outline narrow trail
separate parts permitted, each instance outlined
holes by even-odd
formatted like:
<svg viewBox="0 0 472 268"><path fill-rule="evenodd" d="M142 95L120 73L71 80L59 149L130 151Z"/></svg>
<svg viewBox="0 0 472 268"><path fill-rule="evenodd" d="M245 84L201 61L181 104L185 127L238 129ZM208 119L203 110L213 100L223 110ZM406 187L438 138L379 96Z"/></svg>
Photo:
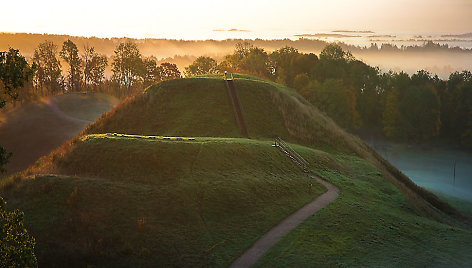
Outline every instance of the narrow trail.
<svg viewBox="0 0 472 268"><path fill-rule="evenodd" d="M237 259L229 266L235 268L238 267L250 267L255 263L272 247L284 236L309 217L327 205L338 197L339 193L339 189L333 185L312 174L309 175L327 188L327 192L321 195L314 200L303 207L286 218L259 239Z"/></svg>
<svg viewBox="0 0 472 268"><path fill-rule="evenodd" d="M81 119L74 117L71 116L65 113L61 110L60 109L54 101L55 98L53 96L46 101L43 102L48 105L53 112L60 117L67 120L84 124L84 123L87 124L91 123L92 121Z"/></svg>

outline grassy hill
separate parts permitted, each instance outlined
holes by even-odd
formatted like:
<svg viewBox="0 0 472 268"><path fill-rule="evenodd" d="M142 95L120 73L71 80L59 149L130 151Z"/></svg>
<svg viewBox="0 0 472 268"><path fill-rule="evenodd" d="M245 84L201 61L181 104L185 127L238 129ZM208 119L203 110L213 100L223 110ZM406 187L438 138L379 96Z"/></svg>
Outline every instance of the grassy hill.
<svg viewBox="0 0 472 268"><path fill-rule="evenodd" d="M148 266L158 263L163 266L226 266L256 239L289 214L325 191L324 187L315 183L288 160L267 141L255 141L233 138L200 138L196 141L185 142L133 139L100 135L88 135L40 160L27 174L37 174L5 188L10 188L5 194L10 206L20 208L27 215L25 219L30 231L38 241L38 259L44 265L80 265L90 264L108 266ZM330 165L330 157L323 153L309 148L306 156L314 163ZM314 183L313 192L309 191L309 183Z"/></svg>
<svg viewBox="0 0 472 268"><path fill-rule="evenodd" d="M224 81L218 75L167 81L149 87L144 93L122 103L90 125L78 136L38 161L25 172L2 181L0 188L10 207L23 209L28 228L38 241L37 250L40 263L46 266L84 265L109 266L227 266L259 237L288 215L326 190L322 186L313 182L271 144L273 136L279 136L293 144L293 148L310 162L312 171L338 187L341 192L337 199L287 236L257 264L263 266L386 266L393 265L416 266L471 265L472 229L466 217L447 203L412 182L357 138L347 133L289 88L250 76L238 75L235 81L242 103L251 139L241 139L226 92ZM148 135L195 136L197 141L167 141L106 136L106 132ZM315 183L311 193L308 186Z"/></svg>
<svg viewBox="0 0 472 268"><path fill-rule="evenodd" d="M247 75L236 75L235 83L240 96L248 127L249 135L257 139L270 139L278 136L291 142L326 151L353 153L375 165L391 183L395 184L424 214L441 219L440 213L459 215L458 211L429 192L417 186L407 177L385 160L365 143L358 138L345 132L330 119L292 90L282 85ZM123 103L86 128L83 133L88 134L111 132L152 135L157 133L161 135L217 137L240 137L225 89L224 82L218 74L194 78L171 80L157 84L147 89L145 93Z"/></svg>
<svg viewBox="0 0 472 268"><path fill-rule="evenodd" d="M225 83L218 75L194 78L170 80L159 83L147 89L145 93L118 105L112 112L106 114L85 130L85 134L112 132L148 135L158 133L162 135L214 137L241 137L233 115L231 105L226 92ZM348 150L339 128L328 118L321 114L312 106L292 90L281 85L247 75L236 75L235 83L241 100L247 123L250 137L266 139L278 136L291 140L316 146L329 146L338 150Z"/></svg>
<svg viewBox="0 0 472 268"><path fill-rule="evenodd" d="M112 109L119 102L116 98L106 95L98 93L89 93L87 94L65 94L45 99L19 107L2 114L0 122L0 144L14 155L6 166L7 174L0 174L0 178L26 168L33 163L40 157L47 154L82 131L85 126L96 119L103 113Z"/></svg>

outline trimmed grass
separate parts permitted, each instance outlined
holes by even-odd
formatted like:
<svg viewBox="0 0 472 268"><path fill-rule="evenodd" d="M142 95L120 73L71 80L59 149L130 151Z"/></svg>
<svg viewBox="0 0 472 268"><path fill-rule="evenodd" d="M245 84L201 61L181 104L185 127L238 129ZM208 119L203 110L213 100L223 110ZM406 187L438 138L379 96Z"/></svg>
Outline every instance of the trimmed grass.
<svg viewBox="0 0 472 268"><path fill-rule="evenodd" d="M337 200L321 211L310 218L286 236L259 261L255 267L338 267L351 266L360 267L464 267L472 265L472 228L460 222L452 222L452 225L444 224L422 216L400 191L384 179L377 168L365 161L354 156L338 155L335 158L349 168L349 175L331 170L313 170L315 172L340 188L340 195Z"/></svg>
<svg viewBox="0 0 472 268"><path fill-rule="evenodd" d="M38 258L42 266L86 265L111 266L214 266L227 266L259 237L284 218L325 191L324 187L316 183L300 170L268 141L259 141L235 138L200 138L195 141L165 141L91 135L78 139L65 150L59 150L40 160L36 166L29 170L32 174L51 173L62 175L40 175L19 181L3 190L9 206L24 210L27 228L37 240ZM308 148L299 151L307 158L321 165L330 166L334 160L324 153ZM313 192L309 192L309 183L314 183Z"/></svg>

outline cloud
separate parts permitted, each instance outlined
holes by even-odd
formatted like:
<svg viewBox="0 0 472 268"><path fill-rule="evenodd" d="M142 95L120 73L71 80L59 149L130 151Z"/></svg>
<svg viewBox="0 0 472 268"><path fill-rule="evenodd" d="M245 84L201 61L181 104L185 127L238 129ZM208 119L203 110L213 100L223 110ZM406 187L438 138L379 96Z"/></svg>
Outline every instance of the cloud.
<svg viewBox="0 0 472 268"><path fill-rule="evenodd" d="M367 33L372 34L375 32L368 30L361 31L357 30L335 30L331 32L336 33Z"/></svg>
<svg viewBox="0 0 472 268"><path fill-rule="evenodd" d="M232 28L234 29L215 29L212 31L219 32L251 32L250 30L238 29Z"/></svg>
<svg viewBox="0 0 472 268"><path fill-rule="evenodd" d="M298 34L293 36L300 37L326 37L343 38L359 37L363 37L359 35L354 35L336 34L322 33L319 33L315 34Z"/></svg>
<svg viewBox="0 0 472 268"><path fill-rule="evenodd" d="M370 35L367 37L372 38L396 38L396 36L394 35Z"/></svg>
<svg viewBox="0 0 472 268"><path fill-rule="evenodd" d="M462 38L472 38L472 32L468 33L460 34L455 34L441 35L441 37L447 37Z"/></svg>

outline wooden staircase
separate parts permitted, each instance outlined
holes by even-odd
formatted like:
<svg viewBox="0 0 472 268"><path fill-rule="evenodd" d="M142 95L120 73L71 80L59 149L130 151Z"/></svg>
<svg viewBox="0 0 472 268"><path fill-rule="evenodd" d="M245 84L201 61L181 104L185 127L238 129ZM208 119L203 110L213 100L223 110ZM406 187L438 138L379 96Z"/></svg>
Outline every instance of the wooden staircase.
<svg viewBox="0 0 472 268"><path fill-rule="evenodd" d="M296 152L285 142L279 137L278 137L274 140L274 144L273 146L280 150L283 153L293 162L299 167L306 173L310 172L309 171L309 163L302 157Z"/></svg>
<svg viewBox="0 0 472 268"><path fill-rule="evenodd" d="M227 79L225 78L226 85L229 98L233 108L233 113L234 113L237 124L243 137L249 138L248 130L241 104L239 96L235 86L234 81L233 79Z"/></svg>

